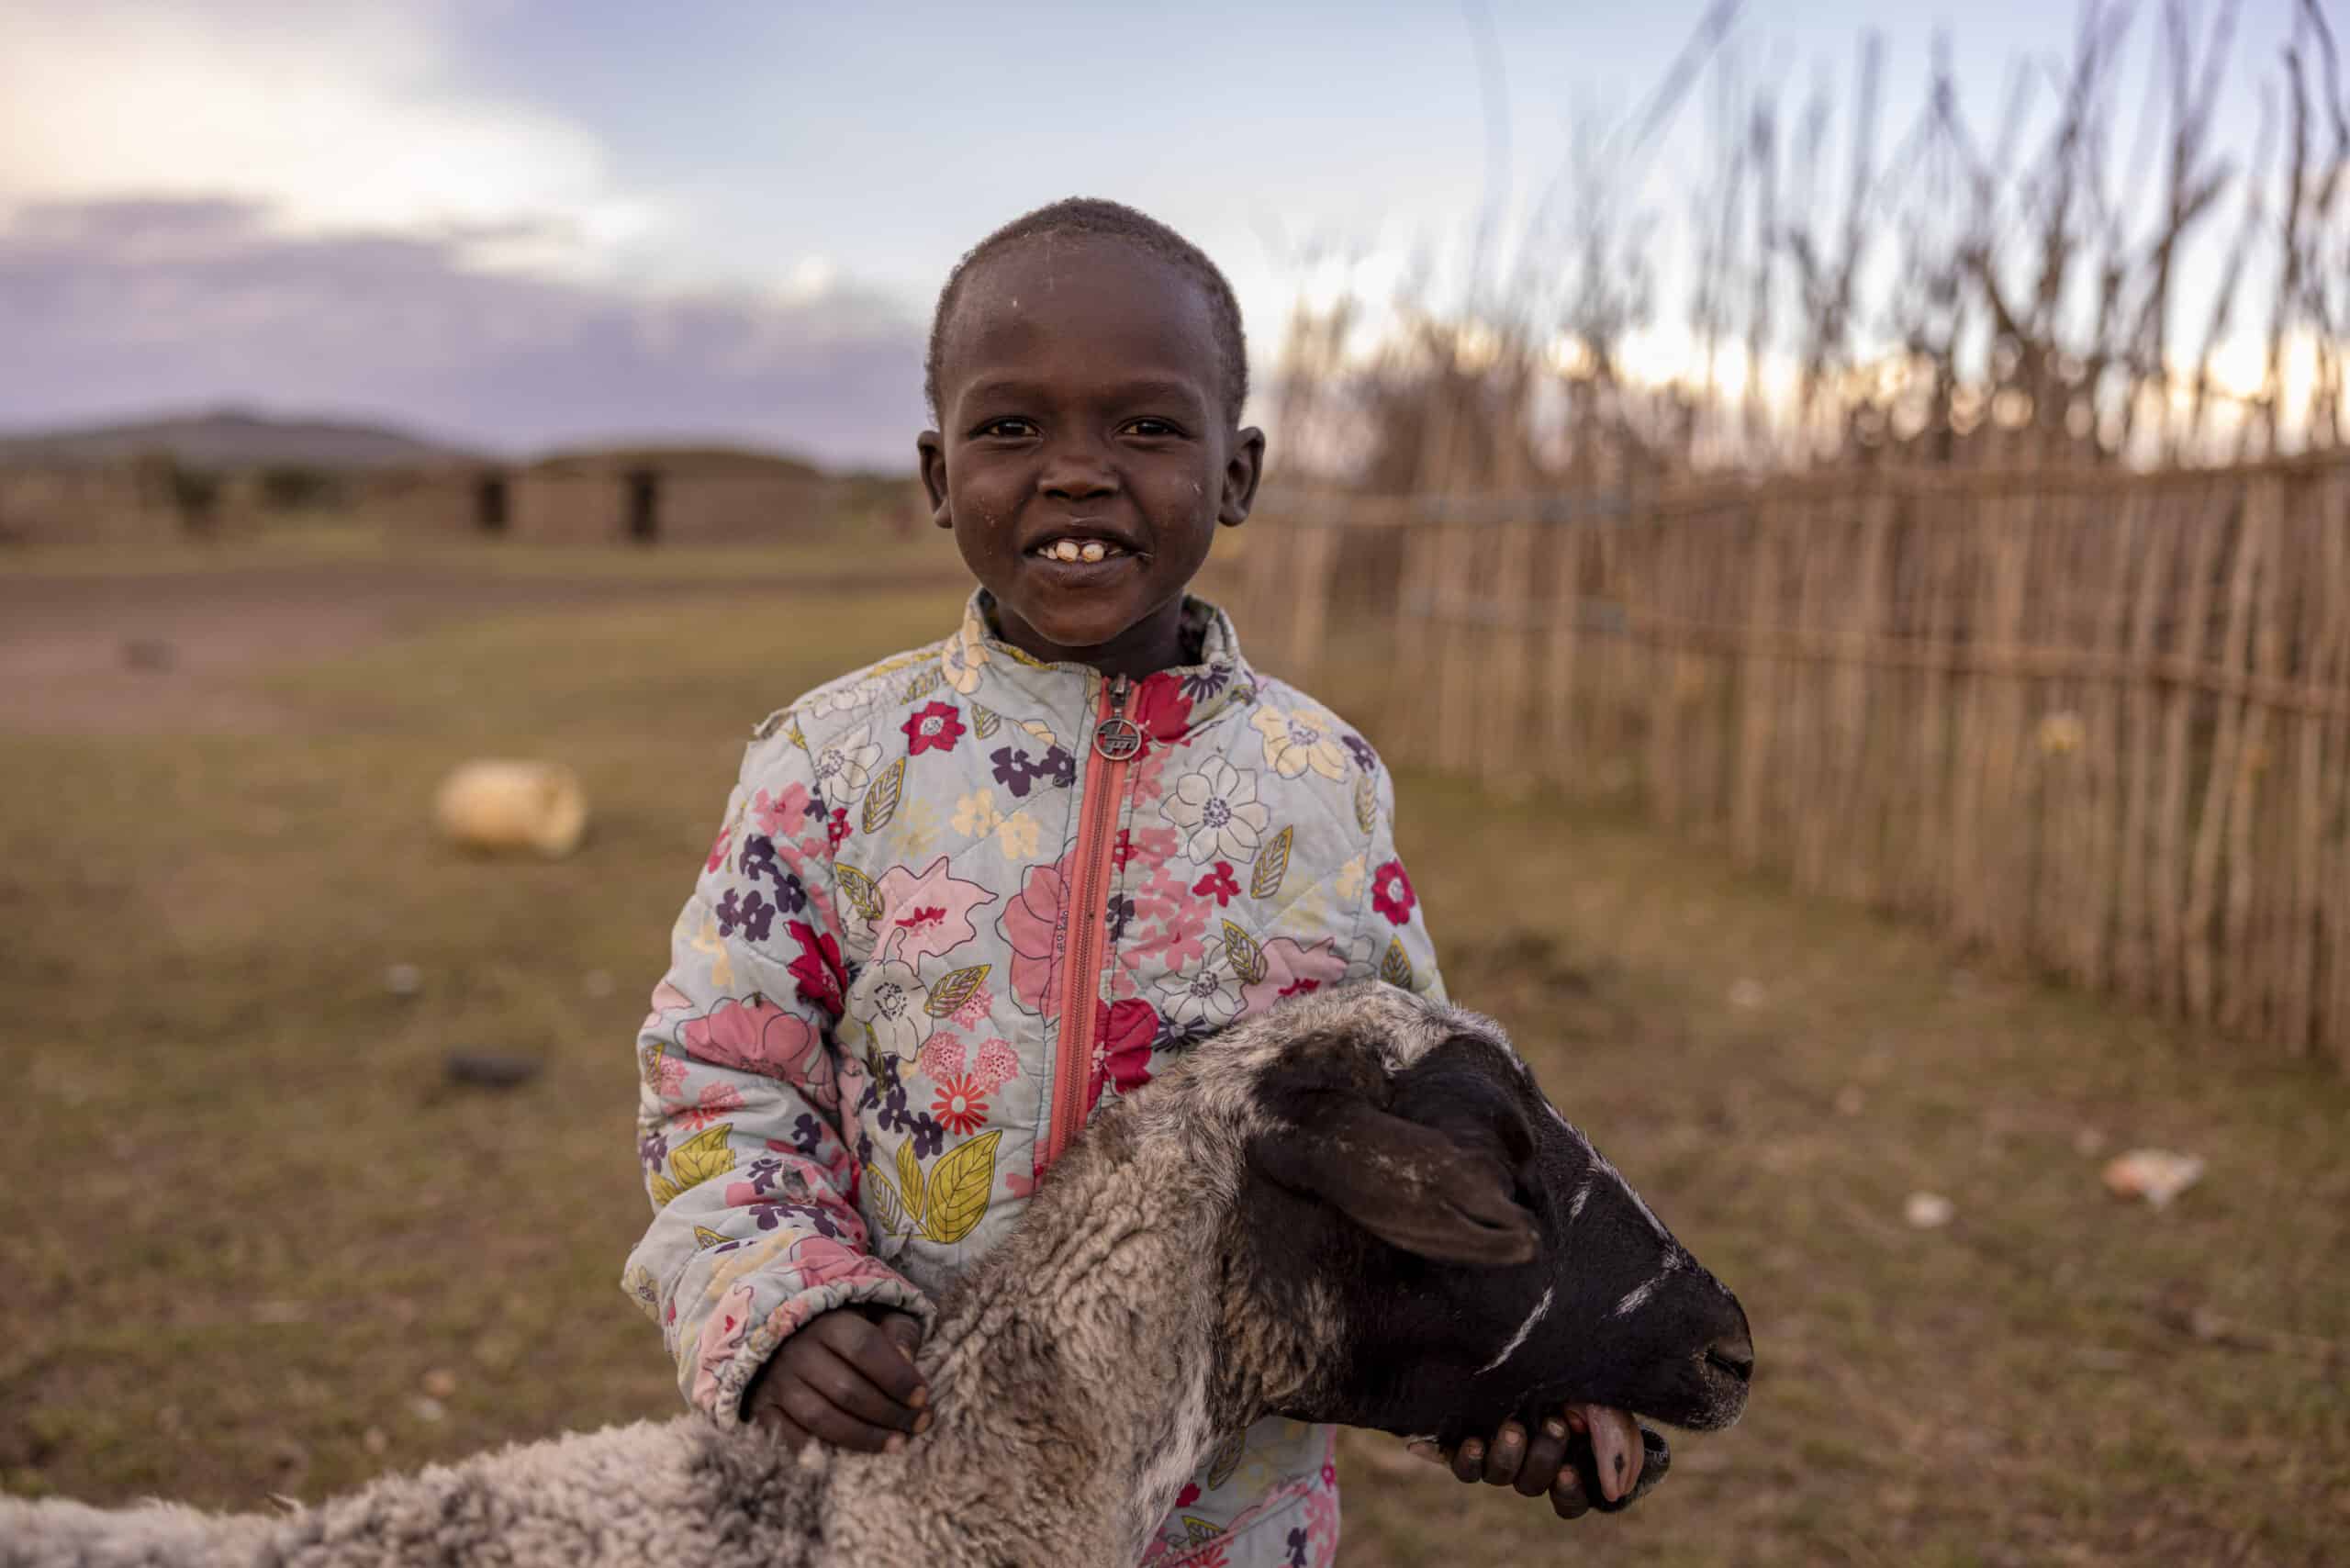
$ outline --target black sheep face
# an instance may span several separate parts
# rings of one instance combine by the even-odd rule
[[[1286,1414],[1453,1441],[1577,1405],[1609,1406],[1673,1427],[1705,1431],[1728,1427],[1743,1412],[1754,1354],[1739,1300],[1682,1247],[1629,1184],[1549,1102],[1496,1029],[1472,1014],[1454,1013],[1447,1037],[1400,1067],[1358,1040],[1304,1041],[1266,1072],[1258,1094],[1278,1126],[1250,1142],[1243,1208],[1255,1217],[1248,1271],[1280,1310],[1312,1313],[1311,1294],[1340,1281],[1338,1366],[1289,1401]]]

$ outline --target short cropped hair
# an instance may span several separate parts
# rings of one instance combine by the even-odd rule
[[[1032,211],[994,230],[961,257],[950,273],[939,295],[928,339],[923,391],[934,420],[942,414],[938,377],[945,334],[965,281],[977,263],[1021,241],[1041,237],[1112,239],[1130,244],[1186,272],[1205,291],[1221,362],[1221,390],[1225,418],[1237,427],[1248,389],[1245,331],[1237,298],[1226,277],[1203,252],[1169,227],[1129,207],[1105,199],[1071,196]]]

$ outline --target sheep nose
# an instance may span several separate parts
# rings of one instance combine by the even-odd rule
[[[1744,1331],[1715,1340],[1706,1350],[1707,1360],[1743,1383],[1751,1380],[1754,1361],[1754,1353],[1751,1337]]]

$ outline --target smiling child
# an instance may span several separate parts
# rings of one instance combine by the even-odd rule
[[[1369,745],[1312,700],[1250,667],[1225,615],[1187,593],[1218,528],[1247,521],[1265,457],[1262,433],[1239,425],[1248,372],[1239,309],[1221,272],[1173,230],[1115,203],[1070,199],[1026,215],[982,241],[947,278],[929,341],[927,389],[936,426],[917,440],[923,483],[979,585],[954,634],[810,691],[758,726],[641,1033],[640,1150],[656,1215],[630,1260],[626,1285],[662,1327],[688,1400],[722,1422],[752,1421],[787,1441],[878,1450],[920,1438],[928,1395],[911,1362],[936,1293],[1013,1226],[1035,1184],[1102,1101],[1147,1082],[1173,1052],[1289,996],[1369,977],[1429,995],[1440,985],[1416,898],[1392,844],[1392,783]],[[1332,1430],[1274,1418],[1227,1437],[1158,1531],[1147,1562],[1301,1565],[1332,1561],[1338,1526]],[[1455,1470],[1582,1511],[1563,1420],[1462,1446]]]

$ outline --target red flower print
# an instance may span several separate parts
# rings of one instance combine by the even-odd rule
[[[1321,981],[1311,979],[1299,979],[1292,983],[1281,987],[1277,993],[1279,997],[1285,998],[1319,991]]]
[[[1160,1018],[1150,1002],[1131,998],[1113,1002],[1097,1002],[1095,1016],[1095,1052],[1088,1099],[1089,1109],[1097,1103],[1105,1085],[1114,1083],[1122,1095],[1150,1081],[1149,1063],[1153,1046],[1160,1030]]]
[[[802,1001],[820,1007],[836,1020],[843,1012],[845,975],[837,942],[832,933],[818,935],[808,923],[795,922],[787,924],[787,931],[800,947],[800,955],[788,968],[797,982],[797,996]]]
[[[834,808],[827,823],[827,830],[832,846],[836,849],[851,832],[846,808]]]
[[[714,841],[706,859],[706,871],[714,873],[724,864],[733,833],[733,825],[731,822],[721,830]]]
[[[943,701],[932,701],[900,726],[909,739],[909,756],[916,756],[931,750],[949,751],[966,732],[956,706]]]
[[[1192,700],[1182,692],[1181,680],[1170,672],[1161,671],[1146,678],[1134,689],[1127,711],[1127,715],[1155,741],[1168,744],[1181,739],[1187,731]]]
[[[978,1131],[986,1120],[987,1105],[974,1081],[967,1077],[946,1079],[933,1104],[932,1111],[940,1124],[957,1137],[968,1137]]]
[[[1132,842],[1131,829],[1120,829],[1112,852],[1114,866],[1123,871],[1135,854],[1136,848]]]
[[[1175,1506],[1178,1509],[1191,1506],[1195,1504],[1201,1494],[1199,1486],[1194,1483],[1187,1484],[1177,1498]]]
[[[1227,863],[1220,861],[1215,864],[1212,872],[1192,886],[1192,891],[1196,894],[1214,897],[1219,908],[1225,907],[1239,892],[1239,886],[1235,879],[1232,867]]]
[[[1372,902],[1374,909],[1388,919],[1392,924],[1400,926],[1407,923],[1416,903],[1416,898],[1408,877],[1399,860],[1391,860],[1378,868],[1372,879]]]

